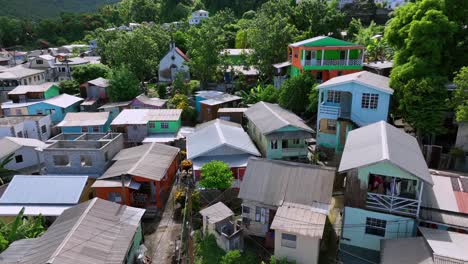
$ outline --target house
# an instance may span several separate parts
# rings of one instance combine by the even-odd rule
[[[181,118],[182,110],[178,109],[124,109],[111,123],[112,131],[124,134],[125,140],[130,143],[140,143],[147,138],[152,138],[152,142],[169,142],[175,140],[177,137],[178,132],[181,126]]]
[[[291,63],[290,73],[291,77],[306,73],[314,75],[318,82],[324,82],[334,77],[356,72],[361,71],[364,57],[364,47],[356,44],[326,36],[320,36],[293,43],[288,46],[289,59]]]
[[[11,244],[5,251],[0,254],[0,262],[6,264],[27,264],[46,263],[55,264],[72,262],[78,264],[84,264],[127,263],[134,264],[138,250],[143,238],[141,220],[145,210],[118,204],[95,198],[64,211],[62,215],[49,227],[47,231],[38,238],[18,240]]]
[[[227,68],[223,69],[224,75],[224,79],[226,83],[231,83],[235,79],[241,74],[245,77],[247,83],[254,83],[258,79],[259,71],[254,67],[249,65],[247,61],[247,56],[253,53],[253,49],[225,49],[220,52],[221,61],[224,61],[224,64],[228,65]]]
[[[0,138],[7,137],[31,138],[40,140],[44,141],[50,138],[51,134],[51,121],[50,116],[35,116],[18,116],[4,117],[0,118]]]
[[[57,127],[61,128],[62,133],[88,133],[86,132],[95,133],[105,133],[110,131],[110,126],[111,120],[109,112],[79,112],[75,113],[71,112],[67,113],[63,120],[57,124]]]
[[[60,89],[56,83],[47,82],[42,84],[30,85],[20,85],[13,89],[12,91],[8,92],[8,96],[10,100],[14,103],[22,103],[47,99],[60,95]]]
[[[274,246],[274,252],[277,259],[285,258],[296,263],[318,263],[319,249],[325,223],[330,207],[335,170],[330,168],[292,162],[251,158],[249,162],[243,179],[238,197],[242,200],[242,218],[244,233],[265,238],[266,246]]]
[[[58,81],[69,80],[73,79],[72,78],[72,73],[74,68],[88,64],[90,64],[90,61],[84,58],[79,57],[75,57],[69,58],[65,57],[64,59],[55,63],[56,66],[58,71]]]
[[[209,234],[213,234],[216,239],[217,245],[222,249],[226,251],[235,250],[243,250],[243,242],[242,229],[240,224],[235,221],[234,216],[234,212],[223,203],[219,202],[201,210],[199,215],[202,215],[203,220],[203,227],[202,231],[205,236]]]
[[[48,54],[43,54],[45,55],[39,55],[30,59],[26,66],[31,69],[45,70],[45,78],[47,82],[53,82],[58,81],[58,72],[55,64],[56,64],[57,60],[55,57]]]
[[[291,67],[291,63],[290,61],[286,61],[284,62],[273,64],[273,67],[276,69],[274,73],[273,79],[273,83],[275,88],[280,88],[280,87],[285,80],[290,76]]]
[[[93,185],[97,197],[118,203],[142,208],[146,208],[150,211],[158,210],[162,209],[169,195],[172,183],[178,169],[179,157],[179,153],[180,149],[166,145],[157,143],[151,143],[121,150],[113,159],[114,163],[98,179]]]
[[[250,107],[244,113],[247,119],[247,132],[256,144],[263,156],[268,159],[301,159],[307,157],[308,151],[306,143],[306,139],[312,138],[313,130],[308,126],[296,115],[282,108],[278,105],[264,102],[259,102]]]
[[[131,101],[128,101],[124,102],[118,102],[108,103],[101,106],[97,109],[100,112],[109,112],[111,120],[112,120],[120,114],[123,110],[124,109],[129,109]]]
[[[218,109],[223,108],[232,107],[236,107],[238,103],[243,99],[239,96],[228,94],[223,94],[223,95],[208,99],[200,101],[200,117],[202,122],[205,122],[213,120],[217,118]]]
[[[131,109],[165,109],[167,105],[167,100],[162,99],[158,98],[151,98],[145,95],[146,94],[141,94],[131,101],[130,106]]]
[[[378,61],[374,62],[368,62],[363,64],[363,69],[366,71],[368,71],[382,76],[389,77],[392,69],[393,67],[393,62],[389,61]]]
[[[180,49],[176,47],[174,42],[171,41],[169,51],[161,60],[159,64],[159,82],[173,82],[175,79],[177,74],[180,73],[185,81],[189,81],[190,79],[189,67],[187,63],[189,59]]]
[[[389,239],[383,240],[381,244],[381,264],[413,263],[418,264],[453,263],[468,263],[468,254],[466,250],[466,246],[468,242],[468,235],[460,233],[443,230],[438,230],[419,227],[419,231],[422,236],[417,237]]]
[[[113,158],[123,147],[124,142],[123,135],[116,133],[86,133],[80,134],[60,134],[47,141],[51,144],[42,149],[46,170],[49,175],[55,174],[68,175],[87,175],[92,178],[96,178],[104,173],[111,164]]]
[[[8,185],[0,198],[0,219],[6,222],[12,222],[20,212],[23,207],[24,209],[23,215],[28,216],[36,216],[41,215],[53,221],[67,209],[87,200],[89,194],[86,190],[88,180],[88,176],[53,175],[55,176],[45,175],[15,175]]]
[[[81,96],[87,99],[80,105],[80,110],[88,112],[96,112],[98,107],[108,102],[109,98],[108,92],[109,82],[108,80],[101,77],[91,80],[86,83],[81,87],[80,86],[81,92]]]
[[[15,88],[19,85],[30,85],[44,83],[46,80],[46,75],[44,70],[26,68],[24,65],[17,65],[17,66],[6,68],[0,68],[0,102],[4,102],[7,101],[7,93]]]
[[[78,112],[80,103],[83,99],[82,98],[66,94],[61,94],[61,95],[50,98],[46,100],[27,105],[28,113],[30,115],[50,115],[52,123],[56,124],[62,121],[66,115],[71,112]],[[3,104],[1,108],[4,108]]]
[[[189,20],[189,24],[192,25],[196,25],[200,24],[203,20],[208,18],[209,16],[209,12],[204,10],[198,10],[194,12],[193,12],[190,19]]]
[[[9,137],[5,137],[0,140],[0,159],[3,163],[9,157],[11,156],[11,161],[5,164],[4,168],[10,170],[33,173],[34,172],[39,172],[44,161],[43,157],[40,153],[35,150],[35,148],[44,148],[48,145],[39,140],[35,139],[25,138]]]
[[[249,108],[219,108],[217,112],[217,118],[227,121],[234,122],[239,124],[244,125],[244,112]]]
[[[239,188],[241,182],[244,174],[247,163],[250,157],[258,156],[262,155],[258,151],[255,145],[244,130],[241,125],[231,122],[218,119],[197,126],[193,134],[187,136],[187,159],[190,159],[193,163],[194,176],[199,180],[202,173],[201,168],[206,163],[215,160],[222,161],[228,164],[233,173],[234,179],[232,187]]]
[[[423,192],[425,188],[430,188],[434,183],[417,141],[415,138],[383,121],[379,122],[349,132],[339,167],[339,173],[346,173],[345,203],[340,247],[345,253],[344,258],[353,258],[352,254],[364,255],[372,259],[377,260],[379,256],[380,242],[384,239],[411,237],[416,234],[417,219],[420,213]]]
[[[317,122],[317,136],[316,138],[318,146],[339,153],[343,150],[348,132],[354,128],[363,126],[380,121],[386,121],[388,116],[390,98],[393,92],[389,85],[389,78],[372,73],[363,71],[333,78],[317,86],[319,93],[319,98]]]
[[[201,111],[201,103],[199,102],[206,100],[219,97],[221,97],[226,93],[220,92],[222,91],[208,90],[200,90],[202,91],[197,91],[195,94],[195,106],[197,113],[200,113]]]

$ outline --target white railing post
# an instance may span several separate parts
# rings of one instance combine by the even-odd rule
[[[346,65],[349,66],[349,61],[350,53],[350,49],[348,49],[347,52],[347,56]]]
[[[417,207],[416,218],[419,218],[420,207],[422,195],[424,183],[421,180],[421,186],[418,199]]]

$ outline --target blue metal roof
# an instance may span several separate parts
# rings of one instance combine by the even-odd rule
[[[8,185],[6,190],[0,199],[0,205],[11,204],[19,204],[23,205],[34,204],[38,205],[53,204],[59,204],[63,205],[70,204],[75,204],[79,203],[80,198],[88,179],[88,176],[56,175],[16,175]]]

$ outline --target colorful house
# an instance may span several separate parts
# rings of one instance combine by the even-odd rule
[[[179,150],[181,149],[162,144],[152,143],[121,150],[113,159],[114,163],[92,186],[95,190],[97,197],[118,203],[143,208],[147,208],[149,211],[161,209],[169,195],[171,185],[178,169],[179,157]],[[124,182],[124,188],[122,188],[122,182]]]
[[[178,132],[181,126],[181,120],[182,110],[178,109],[124,109],[111,123],[112,131],[124,134],[126,141],[130,143],[140,143],[146,139],[152,142],[169,142],[175,140],[177,137]]]
[[[123,110],[124,109],[129,109],[131,101],[127,101],[125,102],[118,102],[108,103],[99,107],[97,110],[100,112],[109,112],[110,116],[110,117],[112,120],[120,114]]]
[[[109,112],[79,112],[75,113],[71,112],[66,114],[65,118],[56,126],[62,129],[62,133],[105,133],[110,131],[110,126],[111,120]]]
[[[217,119],[212,121],[198,125],[193,133],[187,137],[187,158],[193,161],[193,168],[195,176],[199,179],[202,173],[201,168],[206,163],[214,160],[223,161],[229,165],[233,173],[234,179],[232,187],[239,188],[247,164],[250,157],[259,156],[261,155],[248,135],[243,129],[241,125],[231,122]]]
[[[309,73],[313,74],[318,82],[324,82],[334,77],[356,72],[361,71],[364,57],[364,47],[356,44],[326,36],[320,36],[290,44],[288,48],[291,65],[290,75],[293,77],[305,73]]]
[[[81,96],[87,99],[80,105],[81,111],[95,112],[98,107],[108,102],[109,99],[108,92],[109,83],[108,80],[101,77],[91,80],[86,83],[80,87],[81,91]]]
[[[8,93],[8,98],[14,102],[12,103],[22,103],[47,99],[60,95],[60,89],[56,83],[47,82],[42,84],[30,85],[20,85]]]
[[[52,264],[67,263],[71,260],[77,264],[92,263],[96,264],[113,263],[122,263],[131,264],[135,263],[139,248],[143,241],[141,222],[145,210],[117,204],[100,199],[96,198],[63,211],[62,215],[38,238],[18,240],[11,244],[0,256],[0,262],[7,264],[18,263],[48,263]]]
[[[303,120],[293,113],[282,108],[278,105],[264,102],[260,102],[246,109],[245,114],[248,120],[247,127],[247,132],[256,144],[263,156],[269,159],[299,159],[306,158],[308,154],[306,139],[312,138],[313,130],[305,124]]]
[[[162,109],[166,108],[167,104],[167,100],[162,99],[158,98],[151,98],[145,95],[146,94],[141,94],[131,101],[130,106],[131,109]]]
[[[17,171],[21,171],[23,173],[39,173],[41,168],[44,161],[43,154],[37,151],[36,152],[36,148],[44,148],[48,145],[39,140],[35,139],[26,138],[10,137],[5,137],[0,140],[0,161],[5,162],[6,158],[11,157],[12,159],[4,165],[4,168],[11,170]]]
[[[364,71],[333,78],[321,84],[317,88],[319,91],[319,98],[317,122],[317,145],[324,148],[339,152],[343,150],[348,132],[354,128],[364,126],[375,122],[387,120],[391,95],[393,94],[393,90],[389,87],[389,78],[365,71]]]
[[[213,120],[217,118],[218,110],[221,108],[236,107],[242,98],[238,96],[229,94],[223,94],[223,95],[216,97],[200,101],[200,118],[202,122],[205,122]]]
[[[373,261],[378,261],[380,246],[380,242],[384,239],[411,237],[416,235],[417,219],[420,213],[423,190],[434,184],[416,139],[402,131],[382,121],[381,121],[352,131],[350,131],[339,167],[339,172],[347,174],[346,179],[345,202],[343,225],[340,244],[340,248],[349,253],[343,254],[343,258],[355,258],[351,255],[366,255]]]
[[[46,100],[31,104],[27,106],[29,116],[30,115],[50,115],[51,117],[52,123],[56,124],[63,120],[66,114],[72,112],[78,112],[80,103],[83,99],[78,97],[66,94],[62,94]]]

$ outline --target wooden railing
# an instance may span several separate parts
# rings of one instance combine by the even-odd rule
[[[370,209],[380,210],[385,211],[391,213],[397,213],[412,216],[417,216],[418,212],[419,202],[418,200],[405,198],[396,196],[386,195],[368,192],[367,195],[366,207]]]

